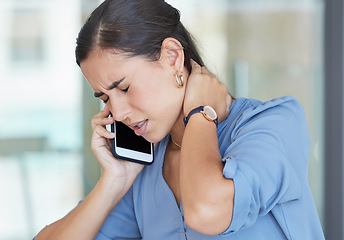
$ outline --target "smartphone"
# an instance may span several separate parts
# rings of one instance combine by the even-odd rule
[[[126,125],[121,122],[115,121],[111,126],[111,131],[116,133],[116,137],[112,141],[112,153],[117,159],[125,160],[147,165],[152,164],[154,160],[154,153],[153,144],[149,142],[141,136],[136,135],[134,131]]]

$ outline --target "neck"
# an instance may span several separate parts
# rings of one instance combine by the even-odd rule
[[[183,108],[182,106],[179,115],[179,116],[176,121],[170,132],[171,139],[172,137],[174,141],[174,142],[181,146],[182,145],[182,141],[185,129],[184,122],[183,120],[184,116]],[[189,73],[187,69],[184,66],[183,72],[184,70],[184,78],[186,82],[183,84],[186,84],[189,77]],[[178,147],[172,142],[175,147],[179,149],[181,149]],[[185,92],[184,93],[185,95]],[[183,105],[183,102],[182,103]]]
[[[176,148],[180,148],[176,145],[182,145],[182,141],[185,128],[183,120],[184,116],[184,114],[182,110],[177,120],[172,128],[170,132],[171,137],[175,143],[171,142],[175,145]]]

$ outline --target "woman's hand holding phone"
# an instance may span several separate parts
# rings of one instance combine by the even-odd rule
[[[131,185],[134,181],[136,177],[143,168],[143,165],[131,162],[119,160],[114,157],[111,151],[111,140],[115,137],[115,133],[110,132],[106,129],[106,125],[111,125],[114,121],[114,117],[109,117],[110,111],[106,105],[105,105],[104,109],[99,113],[93,117],[91,122],[93,130],[93,134],[91,142],[91,148],[103,171],[102,177],[109,179],[110,182],[120,183],[119,186],[123,186],[123,188],[129,189]],[[112,180],[116,179],[116,181]]]

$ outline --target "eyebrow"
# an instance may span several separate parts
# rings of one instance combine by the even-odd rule
[[[125,78],[122,79],[114,82],[113,82],[107,90],[111,90],[117,87],[119,87],[117,86],[123,82]],[[96,92],[95,91],[94,96],[98,98],[104,95],[104,93],[102,92]]]

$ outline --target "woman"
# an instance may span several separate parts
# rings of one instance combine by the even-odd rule
[[[205,67],[189,34],[180,21],[179,12],[162,0],[106,0],[92,14],[79,33],[76,50],[77,63],[98,97],[106,104],[104,109],[92,119],[93,134],[91,147],[104,172],[94,189],[77,207],[62,219],[45,228],[37,235],[36,239],[251,239],[324,239],[307,180],[307,169],[310,146],[305,118],[301,105],[292,97],[279,98],[265,103],[251,99],[233,99],[222,84]],[[135,133],[155,144],[155,162],[146,168],[139,164],[115,159],[111,153],[110,142],[115,136],[104,127],[116,121],[121,121],[134,129]]]

